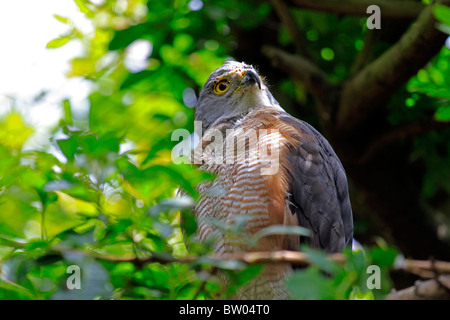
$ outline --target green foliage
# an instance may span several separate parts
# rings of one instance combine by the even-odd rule
[[[206,13],[189,9],[189,1],[174,1],[171,7],[164,1],[131,0],[121,7],[111,0],[98,5],[84,0],[75,0],[76,5],[95,26],[94,34],[82,34],[69,18],[58,15],[53,17],[70,28],[66,34],[48,42],[47,48],[58,48],[73,40],[82,41],[86,53],[71,61],[70,77],[81,77],[91,80],[93,89],[89,97],[89,113],[87,117],[80,116],[70,100],[61,101],[63,116],[48,144],[39,151],[22,151],[22,147],[33,132],[33,128],[26,124],[19,113],[11,113],[0,120],[0,267],[2,272],[0,299],[200,299],[216,296],[228,296],[257,273],[261,267],[248,267],[235,261],[223,262],[200,258],[210,250],[208,244],[197,243],[192,237],[196,230],[196,222],[189,211],[197,195],[195,185],[211,176],[188,165],[174,165],[171,160],[171,151],[176,142],[170,140],[171,133],[178,128],[192,129],[193,119],[192,102],[185,104],[185,93],[196,90],[203,84],[211,71],[226,61],[230,41],[228,21],[239,16],[241,11],[227,4],[223,7],[207,6]],[[150,49],[146,63],[136,71],[127,64],[132,45],[143,40]],[[68,290],[67,283],[70,275],[69,266],[79,266],[82,272],[81,290]],[[210,268],[219,268],[233,280],[227,291],[219,285],[218,277],[209,273]],[[172,262],[187,256],[185,241],[190,243],[191,253],[201,257],[189,263]],[[185,198],[175,198],[178,186],[186,192]],[[261,4],[261,21],[271,7]],[[246,28],[254,27],[259,21],[246,22]],[[154,258],[165,262],[140,262]]]
[[[321,251],[313,250],[306,247],[302,248],[303,251],[308,253],[308,258],[312,266],[305,269],[298,270],[287,280],[287,285],[291,295],[291,299],[328,300],[367,299],[371,300],[376,299],[381,299],[390,291],[392,286],[388,271],[393,266],[397,253],[395,249],[378,246],[366,251],[359,251],[353,252],[349,250],[345,252],[346,259],[345,263],[339,263],[329,260],[327,256]],[[376,274],[368,267],[372,265],[380,268],[379,279],[380,288],[374,287],[370,277]]]
[[[434,58],[432,62],[418,72],[407,84],[407,89],[415,95],[410,107],[414,107],[415,101],[422,97],[417,94],[433,99],[424,99],[427,106],[421,106],[421,110],[433,109],[435,121],[446,122],[450,121],[450,49],[448,46],[443,48],[438,56]],[[436,194],[440,189],[450,194],[450,169],[448,165],[450,158],[449,130],[443,130],[441,134],[433,132],[418,138],[414,141],[415,150],[411,157],[414,161],[420,159],[426,164],[426,172],[423,178],[422,192],[425,197],[431,197]],[[450,25],[449,14],[450,8],[442,5],[437,5],[433,7],[433,12],[436,18],[440,23],[438,26],[441,30],[450,34]]]
[[[434,59],[433,64],[424,69],[419,70],[417,76],[411,79],[408,84],[408,90],[411,92],[417,92],[437,99],[438,103],[435,113],[435,119],[439,121],[450,121],[450,61],[449,63],[450,55],[450,48],[444,47],[439,55]]]
[[[443,24],[444,25],[440,25],[441,30],[450,34],[449,30],[450,24],[450,7],[448,7],[444,5],[437,5],[433,7],[433,13],[435,17],[439,22]]]

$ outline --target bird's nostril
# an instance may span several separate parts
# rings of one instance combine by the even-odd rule
[[[260,78],[254,70],[246,70],[245,76],[242,83],[250,86],[256,84],[258,85],[259,89],[261,89],[261,82]]]

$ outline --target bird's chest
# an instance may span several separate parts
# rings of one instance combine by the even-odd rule
[[[239,250],[246,251],[252,246],[251,237],[260,230],[274,224],[282,224],[281,217],[284,213],[284,196],[282,188],[274,186],[281,183],[279,160],[279,152],[281,137],[279,133],[275,130],[260,129],[250,126],[241,125],[231,129],[210,130],[205,134],[196,151],[197,160],[201,159],[201,169],[216,174],[216,178],[212,181],[202,183],[199,187],[200,198],[194,211],[199,223],[198,237],[203,240],[214,234],[217,238],[215,251],[220,254]],[[278,216],[274,213],[279,210]],[[276,189],[278,194],[273,194]]]

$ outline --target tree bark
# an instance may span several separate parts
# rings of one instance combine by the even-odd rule
[[[396,291],[391,292],[386,298],[388,300],[450,300],[450,278],[449,274],[444,276],[440,276],[435,279],[428,280],[424,281],[417,281],[415,285],[402,290]]]
[[[399,41],[345,83],[343,87],[336,122],[336,129],[340,131],[351,132],[352,128],[364,121],[375,108],[385,105],[391,96],[402,85],[439,52],[448,36],[435,28],[436,22],[432,13],[432,6],[428,6],[422,12],[416,21],[405,34],[401,37]]]

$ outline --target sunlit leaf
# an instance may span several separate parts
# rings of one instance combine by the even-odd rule
[[[53,17],[59,21],[65,24],[66,24],[70,23],[70,19],[66,17],[61,16],[57,14],[54,14]]]
[[[26,124],[20,114],[14,112],[1,119],[0,120],[0,144],[8,148],[13,149],[20,149],[34,131],[32,127]]]
[[[61,47],[71,40],[72,38],[69,36],[61,36],[61,37],[54,39],[47,43],[46,48],[53,49]]]

